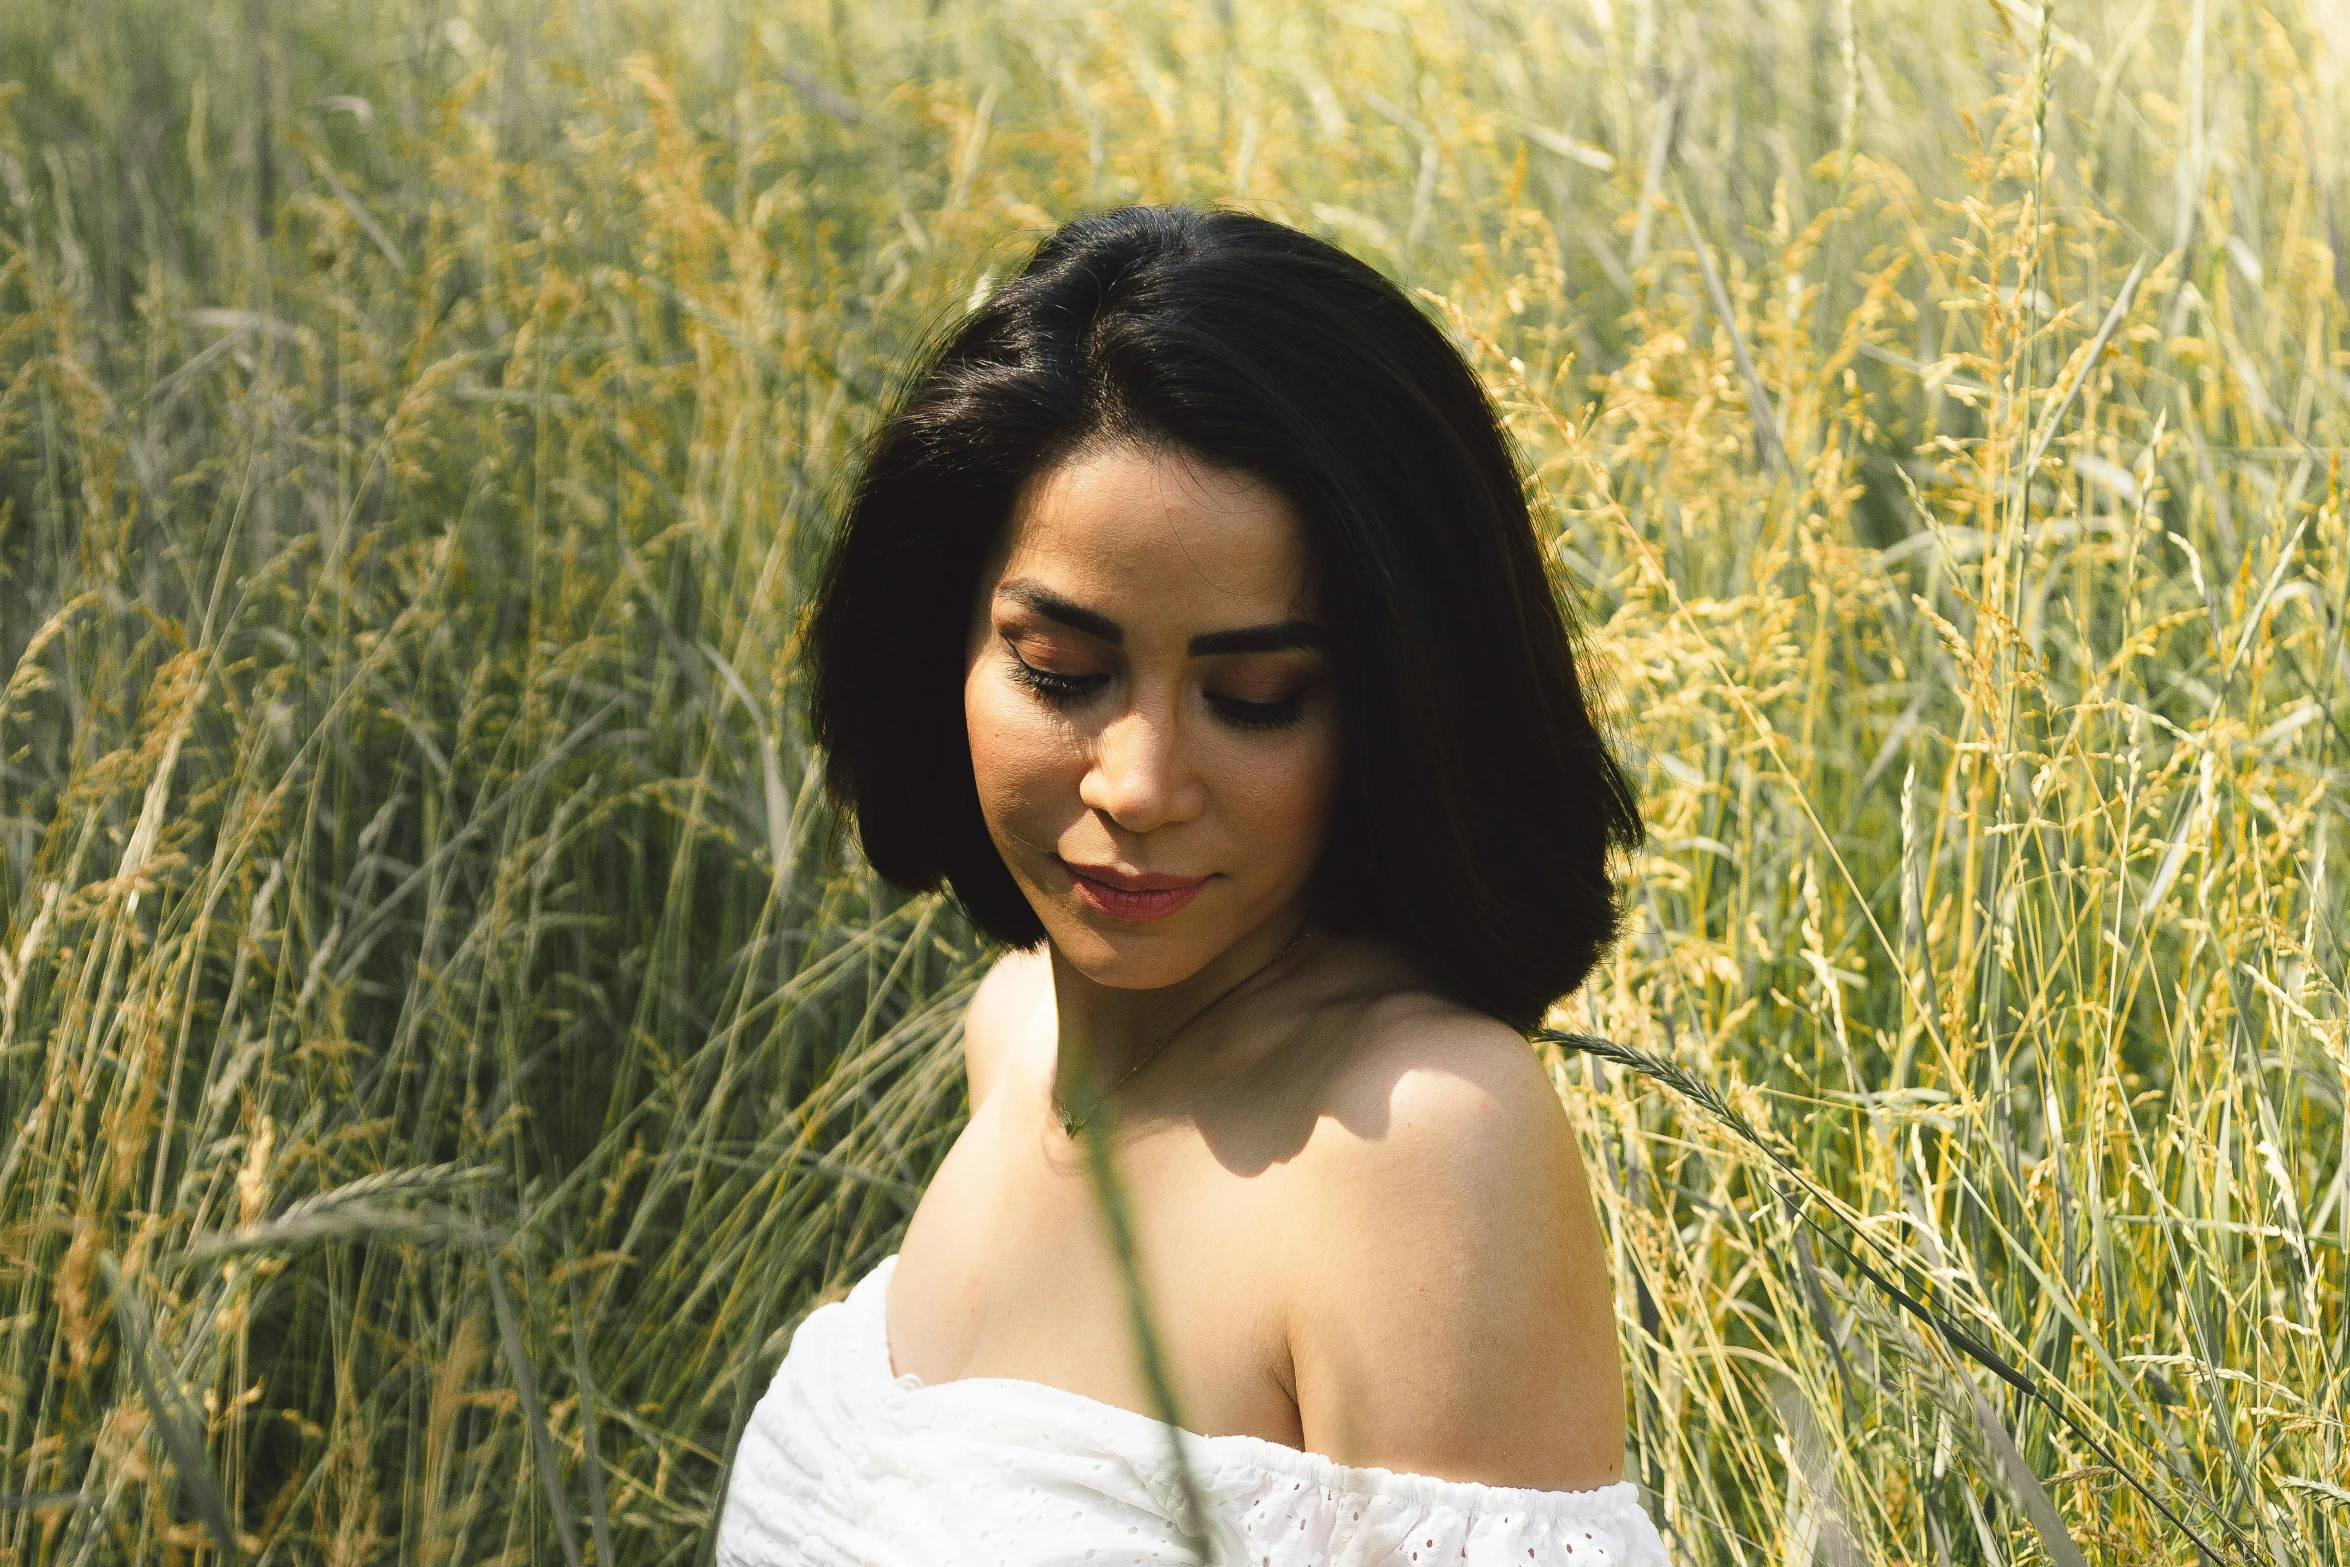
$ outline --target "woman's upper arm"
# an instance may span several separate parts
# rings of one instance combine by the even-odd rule
[[[1362,1076],[1353,1110],[1336,1118],[1332,1146],[1308,1180],[1310,1222],[1292,1292],[1291,1347],[1305,1445],[1347,1464],[1542,1490],[1582,1490],[1616,1482],[1623,1470],[1623,1393],[1606,1248],[1573,1131],[1551,1085],[1522,1039],[1491,1020],[1453,1017],[1403,1051],[1376,1050],[1388,1065]]]
[[[1004,1066],[1040,1004],[1050,996],[1050,962],[1044,953],[1014,950],[997,959],[977,987],[967,1007],[964,1022],[964,1044],[970,1107],[975,1112],[1001,1078]]]

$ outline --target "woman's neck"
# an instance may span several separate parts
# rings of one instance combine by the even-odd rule
[[[1147,990],[1106,986],[1085,976],[1055,945],[1050,948],[1057,1027],[1056,1092],[1065,1105],[1116,1084],[1155,1053],[1181,1054],[1200,1040],[1175,1041],[1174,1036],[1245,990],[1295,944],[1307,925],[1305,907],[1287,906],[1251,930],[1194,974],[1174,984]]]

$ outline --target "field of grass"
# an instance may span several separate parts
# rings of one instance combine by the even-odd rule
[[[1334,238],[1425,295],[1506,405],[1652,819],[1627,940],[1553,1023],[1619,1049],[1538,1043],[1585,1138],[1615,1249],[1636,1477],[1681,1561],[1715,1565],[2350,1561],[2350,998],[2350,607],[2349,15],[2333,0],[1815,0],[1003,1],[35,0],[0,19],[0,1562],[700,1562],[733,1442],[800,1314],[885,1255],[962,1117],[957,1008],[987,955],[948,905],[877,886],[826,814],[802,724],[795,634],[835,501],[906,356],[1062,217],[1125,200],[1231,200]]]

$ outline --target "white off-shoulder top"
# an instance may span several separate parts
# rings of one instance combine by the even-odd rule
[[[1245,1434],[1201,1438],[1144,1415],[1050,1386],[1006,1378],[970,1378],[934,1385],[891,1373],[884,1310],[894,1254],[868,1273],[845,1298],[808,1314],[742,1436],[721,1518],[716,1555],[720,1567],[1125,1567],[1190,1561],[1175,1521],[1183,1514],[1169,1437],[1178,1435],[1208,1510],[1207,1529],[1219,1567],[1342,1567],[1416,1563],[1506,1567],[1665,1567],[1664,1545],[1629,1482],[1574,1493],[1508,1488],[1351,1466]]]

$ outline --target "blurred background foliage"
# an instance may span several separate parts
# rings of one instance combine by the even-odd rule
[[[801,1314],[884,1256],[962,1117],[958,1008],[987,955],[948,904],[877,886],[822,805],[800,714],[795,636],[834,505],[907,357],[1066,216],[1124,201],[1233,201],[1333,238],[1423,294],[1503,400],[1652,817],[1620,951],[1552,1021],[1646,1053],[1647,1072],[1540,1042],[1593,1160],[1614,1252],[1634,1420],[1627,1461],[1681,1560],[1710,1563],[2308,1562],[2350,1558],[2343,898],[2350,756],[2343,135],[2350,15],[2330,1],[1297,0],[512,4],[502,0],[100,0],[0,12],[0,1558],[29,1563],[703,1561],[733,1442]]]

